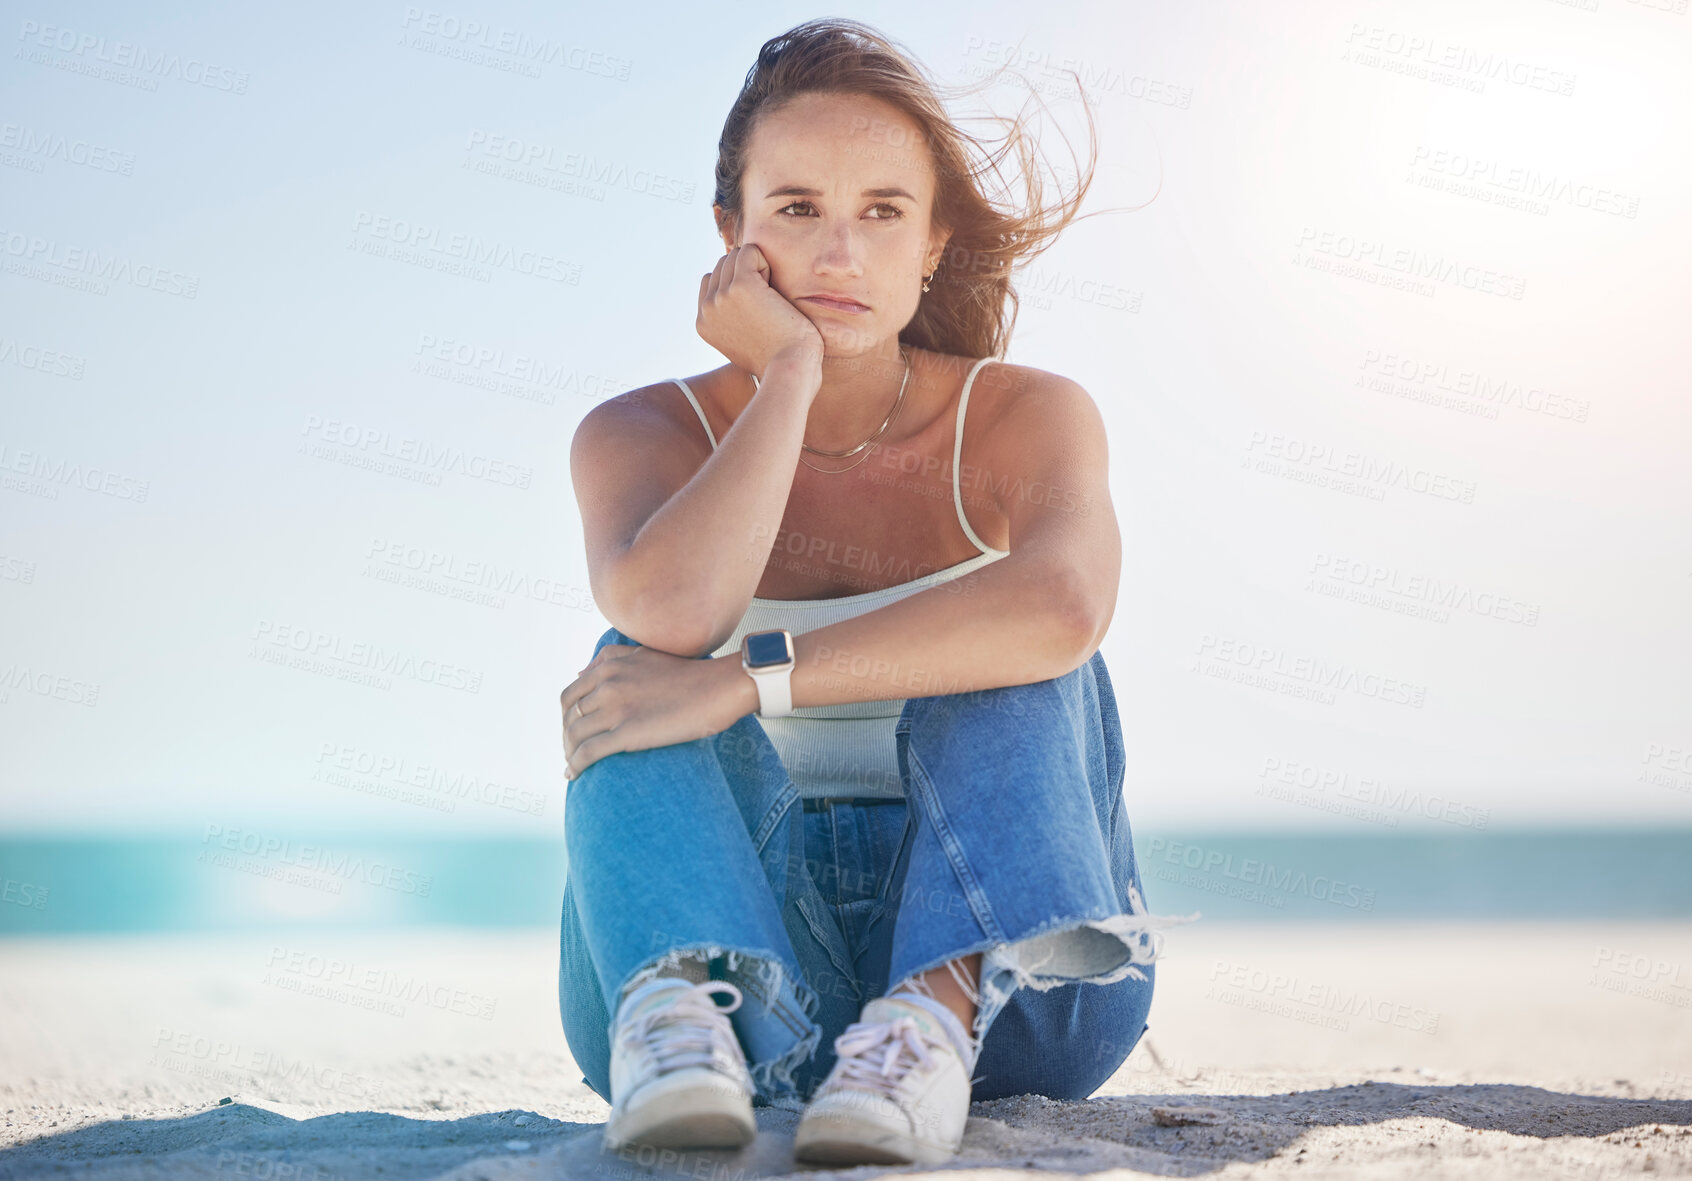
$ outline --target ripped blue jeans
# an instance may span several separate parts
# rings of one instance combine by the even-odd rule
[[[753,1104],[800,1110],[835,1062],[833,1042],[870,999],[949,960],[981,952],[974,1101],[1027,1093],[1070,1099],[1087,1097],[1115,1072],[1146,1031],[1163,922],[1146,911],[1122,795],[1125,756],[1116,701],[1101,653],[1064,676],[1029,684],[906,699],[895,730],[904,799],[875,804],[803,801],[754,713],[712,737],[602,757],[569,783],[565,811],[567,870],[562,913],[559,994],[564,1032],[585,1084],[609,1103],[609,1044],[614,1003],[624,987],[687,953],[708,958],[710,977],[735,982],[744,1000],[730,1016],[757,1086]],[[611,627],[595,645],[636,642]]]

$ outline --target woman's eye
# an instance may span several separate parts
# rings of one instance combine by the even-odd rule
[[[874,210],[886,210],[891,216],[883,215],[872,220],[893,220],[904,216],[903,212],[896,206],[884,202],[872,207]],[[792,210],[802,206],[808,209],[814,208],[809,201],[796,201],[777,211],[783,214],[787,214]]]

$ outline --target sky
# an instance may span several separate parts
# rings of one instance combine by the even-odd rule
[[[974,100],[1005,116],[1041,96],[1045,158],[1062,184],[1088,141],[1071,67],[1093,96],[1099,148],[1089,212],[1017,279],[1023,306],[1006,358],[1080,381],[1104,413],[1124,556],[1119,600],[1104,644],[1128,747],[1125,792],[1137,827],[1363,831],[1692,823],[1692,489],[1686,311],[1692,273],[1691,16],[1677,0],[1205,3],[740,5],[733,20],[702,6],[408,5],[6,5],[0,86],[0,825],[6,832],[170,832],[280,825],[440,835],[557,833],[565,794],[558,699],[608,624],[592,603],[567,459],[575,425],[602,398],[724,361],[693,330],[698,280],[722,253],[709,215],[715,139],[762,41],[813,15],[852,15],[899,39],[942,81],[965,83],[1009,60],[1023,74]],[[372,674],[370,652],[400,656],[406,673]],[[496,261],[465,266],[471,238]]]

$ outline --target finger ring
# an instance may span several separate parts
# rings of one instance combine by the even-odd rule
[[[579,717],[583,716],[583,712],[581,708],[580,700],[575,704],[574,708]]]

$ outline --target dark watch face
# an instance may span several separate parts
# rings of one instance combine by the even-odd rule
[[[786,636],[779,632],[754,634],[746,637],[746,662],[751,667],[756,668],[785,664],[789,658]]]

